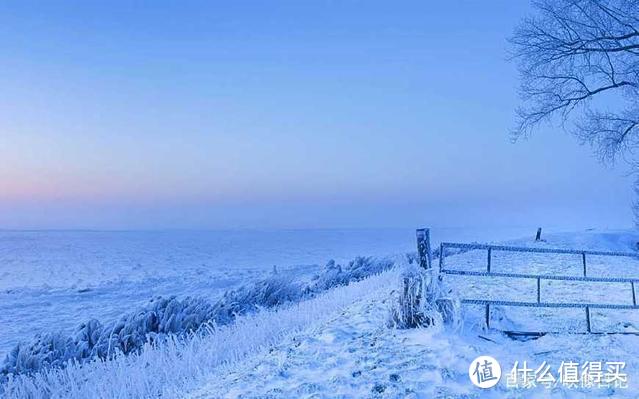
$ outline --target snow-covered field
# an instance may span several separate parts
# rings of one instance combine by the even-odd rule
[[[569,335],[561,332],[523,343],[482,328],[483,309],[465,308],[461,331],[448,327],[412,330],[389,329],[388,322],[393,295],[400,288],[398,269],[343,287],[335,288],[305,301],[237,318],[233,324],[201,336],[173,340],[157,347],[147,347],[138,355],[42,372],[34,377],[15,381],[8,392],[9,397],[23,397],[36,391],[47,397],[187,397],[191,398],[406,397],[635,397],[639,396],[639,337],[628,335]],[[0,298],[3,346],[6,351],[16,341],[28,340],[37,332],[68,328],[89,318],[108,320],[155,295],[202,296],[214,298],[230,287],[266,275],[275,266],[301,280],[331,258],[342,262],[358,255],[390,256],[415,251],[413,230],[358,231],[286,232],[235,232],[235,238],[225,241],[214,233],[28,233],[0,232]],[[544,361],[556,369],[563,361],[625,361],[629,388],[558,388],[507,389],[504,376],[498,387],[483,391],[473,386],[468,379],[468,366],[475,357],[488,354],[500,360],[505,374],[517,360],[538,366]],[[546,242],[534,244],[530,238],[511,240],[506,238],[531,234],[530,230],[494,232],[432,230],[433,241],[498,241],[512,244],[623,251],[634,251],[639,235],[632,232],[587,232],[544,235]],[[494,254],[493,270],[578,274],[581,261],[564,255]],[[494,309],[494,326],[583,329],[583,313],[570,315],[571,310],[556,311],[555,319],[541,311]],[[556,302],[588,298],[610,303],[627,303],[632,294],[619,287],[557,285],[542,287],[546,300]],[[531,291],[518,289],[525,284],[463,279],[454,282],[448,275],[444,281],[458,296],[471,297],[501,290],[509,299],[531,300]],[[609,260],[591,259],[592,273],[639,276],[639,262],[631,259]],[[623,315],[593,314],[595,329],[615,327],[628,331],[639,330],[636,316],[632,312]],[[485,252],[473,251],[446,258],[448,267],[480,268],[485,265]],[[403,263],[404,256],[394,256],[397,264]],[[85,267],[97,277],[81,272]]]
[[[414,245],[411,230],[328,231],[216,231],[194,232],[183,231],[151,232],[0,232],[0,349],[0,359],[18,342],[32,339],[35,334],[57,330],[69,331],[78,324],[92,319],[111,320],[157,296],[200,296],[214,299],[227,289],[262,277],[276,266],[280,271],[296,275],[311,273],[330,259],[343,262],[364,254],[378,255],[412,250]]]
[[[277,266],[278,270],[297,276],[309,275],[331,259],[343,264],[357,256],[383,256],[401,254],[415,250],[414,229],[356,229],[350,230],[185,231],[113,232],[91,231],[0,231],[0,355],[0,360],[17,343],[30,340],[34,335],[54,330],[69,331],[80,323],[93,319],[104,321],[116,319],[126,312],[147,303],[154,296],[205,297],[214,300],[226,290],[263,277]],[[487,236],[491,239],[503,239],[525,233],[523,229],[436,229],[438,239],[476,240]]]

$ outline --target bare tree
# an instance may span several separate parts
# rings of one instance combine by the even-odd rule
[[[630,155],[639,144],[639,0],[541,0],[533,3],[538,15],[525,19],[517,28],[511,40],[514,48],[514,58],[518,60],[521,77],[521,95],[524,105],[517,110],[518,123],[513,135],[517,138],[526,134],[543,121],[561,120],[562,125],[584,142],[592,144],[602,161],[613,162],[620,156],[635,162]]]
[[[511,40],[514,50],[514,58],[518,60],[521,79],[520,94],[524,104],[517,109],[518,123],[513,133],[514,139],[529,134],[533,128],[543,122],[561,121],[562,126],[573,133],[584,143],[589,143],[603,162],[612,164],[620,157],[630,164],[634,173],[639,176],[639,161],[633,151],[639,147],[639,0],[540,0],[532,3],[538,15],[523,20],[517,28]],[[639,225],[639,200],[632,206]],[[635,191],[639,199],[639,177],[635,183]]]

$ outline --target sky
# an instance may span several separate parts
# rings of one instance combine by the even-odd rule
[[[0,229],[177,229],[413,227],[428,226],[546,226],[572,228],[632,226],[632,180],[622,166],[603,167],[590,150],[556,126],[544,126],[528,139],[512,143],[508,132],[514,125],[518,78],[515,64],[508,60],[508,38],[518,21],[532,10],[525,1],[453,1],[447,2],[319,1],[108,1],[7,1],[0,4]]]

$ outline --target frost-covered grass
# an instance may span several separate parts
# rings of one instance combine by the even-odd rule
[[[424,327],[430,327],[434,325],[451,324],[460,324],[460,302],[445,293],[441,283],[433,269],[425,271],[412,262],[402,271],[400,281],[396,283],[398,288],[393,291],[394,295],[391,303],[389,324],[393,327],[401,329]]]
[[[235,322],[226,326],[208,329],[185,337],[171,336],[154,344],[146,343],[140,352],[127,356],[119,355],[110,360],[96,359],[85,364],[71,363],[66,368],[49,369],[30,375],[11,376],[4,386],[4,398],[84,398],[145,397],[178,397],[184,389],[194,386],[220,367],[231,365],[235,362],[278,342],[290,335],[314,324],[325,321],[342,308],[390,286],[398,278],[396,272],[390,271],[316,295],[313,299],[292,304],[273,310],[267,310],[237,318]]]
[[[67,366],[71,362],[85,362],[94,358],[108,359],[118,354],[127,355],[141,350],[145,345],[168,339],[173,335],[180,337],[192,334],[205,334],[218,327],[230,324],[239,316],[255,312],[260,309],[269,308],[306,299],[332,288],[354,282],[389,269],[394,265],[391,261],[360,257],[343,266],[337,265],[332,261],[306,285],[285,274],[274,273],[271,277],[229,291],[213,304],[202,298],[155,298],[147,305],[123,316],[119,320],[102,325],[97,319],[81,324],[70,337],[58,332],[51,332],[38,336],[29,344],[16,346],[6,358],[0,371],[0,381],[6,380],[6,375],[36,372],[46,368]]]

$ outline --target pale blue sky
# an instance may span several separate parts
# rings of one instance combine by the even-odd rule
[[[525,1],[457,2],[272,1],[180,2],[17,1],[0,3],[0,228],[302,228],[325,227],[531,225],[621,227],[631,225],[631,180],[619,169],[604,169],[583,146],[557,128],[546,128],[530,139],[511,145],[507,131],[513,126],[517,79],[515,66],[507,60],[507,37],[529,8]]]

